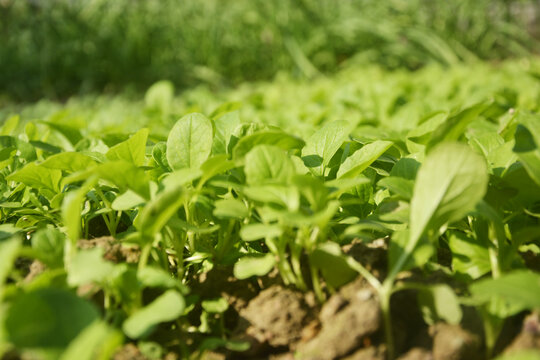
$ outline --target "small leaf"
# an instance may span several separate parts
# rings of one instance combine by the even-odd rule
[[[110,148],[106,155],[107,158],[112,161],[119,160],[130,162],[137,166],[144,166],[145,161],[146,144],[149,130],[145,128],[140,130],[127,140],[116,145]]]
[[[155,162],[161,167],[168,170],[170,169],[167,159],[166,152],[167,146],[165,142],[157,142],[152,149],[152,156]]]
[[[83,360],[94,360],[98,359],[102,360],[112,358],[122,344],[123,337],[121,333],[108,325],[103,321],[96,321],[81,331],[78,335],[69,345],[65,351],[61,355],[60,360],[70,360],[74,359]]]
[[[524,270],[518,270],[506,274],[496,279],[490,279],[480,280],[474,283],[470,286],[470,290],[474,297],[485,301],[489,301],[496,297],[504,300],[512,304],[515,311],[517,312],[521,310],[536,309],[540,308],[540,274]]]
[[[241,228],[240,233],[240,237],[245,241],[251,241],[263,239],[267,237],[272,238],[281,236],[283,232],[282,228],[278,225],[270,225],[257,223],[255,224],[251,224],[245,225]]]
[[[276,262],[273,254],[268,253],[262,256],[255,256],[251,255],[245,256],[241,258],[235,263],[233,272],[235,277],[238,279],[246,279],[252,276],[261,276],[265,275],[271,271],[274,267]]]
[[[427,150],[438,144],[444,142],[457,141],[463,134],[469,124],[473,121],[485,110],[489,107],[489,104],[482,102],[469,107],[449,117],[440,125],[434,130],[430,140],[427,145]]]
[[[46,168],[64,170],[70,172],[84,171],[96,165],[96,161],[91,157],[87,155],[81,153],[75,152],[65,152],[56,154],[49,157],[40,165]]]
[[[302,156],[309,162],[309,157],[314,158],[320,158],[320,162],[318,165],[312,162],[313,166],[310,168],[318,176],[323,176],[322,169],[327,167],[332,158],[342,145],[348,138],[351,128],[351,124],[346,121],[340,120],[326,124],[312,135],[306,142],[306,144],[302,151]]]
[[[387,177],[383,178],[376,184],[381,187],[387,188],[390,192],[399,196],[403,199],[407,201],[411,199],[413,191],[414,184],[413,180],[408,180],[404,178],[392,176]]]
[[[86,285],[92,283],[97,283],[99,284],[105,281],[110,275],[113,272],[114,264],[103,259],[103,249],[98,247],[86,250],[80,250],[71,260],[68,274],[67,281],[70,286],[77,286]]]
[[[240,125],[240,120],[238,111],[233,111],[224,114],[214,119],[215,131],[212,150],[212,154],[226,154],[230,141],[235,129]]]
[[[246,180],[248,184],[253,184],[262,185],[268,183],[288,183],[291,178],[294,174],[295,168],[293,163],[284,151],[274,146],[262,145],[258,145],[251,150],[246,156],[246,164],[244,170],[246,174]]]
[[[111,205],[112,209],[121,211],[128,210],[132,209],[144,203],[146,200],[142,197],[133,191],[128,189],[128,190],[114,199]]]
[[[366,145],[354,153],[343,162],[340,167],[337,174],[337,178],[351,178],[355,177],[361,173],[390,148],[394,144],[389,141],[381,141],[379,140]]]
[[[222,218],[227,218],[242,219],[247,217],[249,213],[247,208],[245,204],[241,200],[235,199],[226,199],[224,200],[218,200],[214,203],[215,207],[213,213],[215,217]]]
[[[252,149],[256,146],[263,145],[270,145],[284,150],[299,149],[304,146],[304,141],[297,137],[288,134],[279,130],[267,130],[265,131],[260,131],[250,135],[241,138],[233,148],[233,159],[239,159],[245,156]]]
[[[90,178],[82,187],[76,190],[68,192],[64,197],[61,208],[62,220],[67,229],[67,234],[72,243],[76,243],[79,239],[81,230],[81,218],[82,206],[85,200],[86,195],[92,186],[97,182],[97,178]]]
[[[62,173],[60,170],[47,168],[41,165],[37,165],[34,163],[29,163],[23,168],[13,173],[6,177],[6,180],[20,182],[30,187],[37,189],[45,188],[57,193],[61,191],[59,185],[62,177]]]
[[[198,169],[208,158],[211,152],[213,137],[213,129],[212,122],[202,114],[194,113],[182,117],[174,126],[169,134],[167,141],[167,158],[169,166],[174,170],[185,168],[191,168]]]
[[[294,211],[298,210],[300,203],[298,188],[285,185],[275,185],[270,185],[251,186],[244,188],[244,193],[252,200],[264,203],[270,203],[280,205],[285,207],[290,211]]]
[[[6,240],[0,242],[0,298],[3,298],[4,283],[14,265],[15,260],[22,245],[20,239],[14,236],[12,239]],[[0,329],[0,333],[2,332]]]
[[[161,192],[156,195],[156,197],[146,204],[140,213],[137,228],[149,239],[153,239],[153,236],[162,229],[184,203],[183,188],[181,185],[175,184],[177,185],[167,187]]]
[[[185,303],[184,299],[180,293],[174,290],[168,290],[147,306],[135,312],[124,321],[122,328],[125,334],[131,338],[136,339],[144,336],[151,332],[154,327],[160,323],[174,320],[181,316],[185,307]]]
[[[324,278],[332,288],[337,288],[353,280],[357,276],[357,272],[348,265],[347,256],[343,254],[339,245],[333,242],[327,242],[317,246],[317,247],[310,255],[310,263],[320,269]]]
[[[32,248],[37,252],[39,259],[49,267],[52,268],[58,268],[63,266],[63,255],[65,236],[62,232],[54,228],[39,229],[32,237]]]
[[[462,313],[458,299],[455,293],[448,285],[440,284],[441,285],[423,286],[418,293],[418,301],[425,320],[430,325],[434,325],[440,318],[450,324],[459,324],[462,318]]]
[[[223,313],[228,309],[229,305],[226,299],[221,297],[215,299],[203,300],[201,303],[202,308],[207,312],[212,313]]]
[[[473,279],[477,279],[483,275],[491,271],[491,266],[488,247],[460,232],[454,231],[449,234],[448,241],[449,248],[452,252],[452,268],[455,272],[468,275]]]

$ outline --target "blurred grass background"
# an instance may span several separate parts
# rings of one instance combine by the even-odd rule
[[[376,63],[387,69],[417,69],[434,61],[445,65],[482,60],[498,61],[510,57],[520,57],[539,52],[540,1],[534,0],[201,0],[0,0],[0,93],[4,102],[31,101],[41,98],[63,100],[70,96],[91,93],[138,93],[160,79],[168,79],[180,90],[202,83],[218,88],[237,84],[244,81],[271,79],[282,70],[294,76],[311,78],[323,73],[332,73],[347,65]]]

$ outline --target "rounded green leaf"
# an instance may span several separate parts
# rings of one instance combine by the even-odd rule
[[[434,148],[432,152],[427,156],[418,173],[415,184],[411,202],[410,219],[410,239],[416,241],[428,227],[438,228],[444,224],[459,220],[472,210],[483,197],[486,192],[489,177],[486,161],[467,146],[459,143],[444,143]]]
[[[295,166],[284,150],[274,146],[264,145],[260,145],[253,148],[246,156],[246,163],[245,168],[246,180],[248,184],[253,184],[260,185],[266,183],[287,183],[295,173]]]
[[[19,348],[61,348],[67,346],[85,328],[98,319],[99,315],[97,310],[88,302],[65,290],[50,288],[38,290],[24,294],[17,298],[8,311],[5,322],[5,326],[9,341]]]
[[[167,141],[167,160],[170,167],[174,170],[185,168],[199,168],[208,158],[212,150],[213,132],[213,127],[211,121],[203,115],[198,113],[194,113],[182,117],[174,126],[169,134]]]
[[[274,267],[276,261],[274,255],[269,253],[262,256],[245,256],[243,257],[235,263],[233,272],[235,277],[238,279],[246,279],[252,276],[261,276],[265,275],[271,271]]]
[[[125,334],[132,338],[139,338],[150,332],[154,326],[160,323],[174,320],[183,314],[185,303],[184,299],[180,293],[174,290],[168,290],[147,306],[135,312],[124,322],[122,327]]]

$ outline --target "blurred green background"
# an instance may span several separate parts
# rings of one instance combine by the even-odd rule
[[[140,92],[158,80],[168,79],[180,90],[203,82],[217,88],[234,85],[244,81],[271,79],[281,70],[299,77],[314,77],[322,73],[331,73],[350,64],[376,63],[388,69],[400,68],[417,69],[431,62],[446,64],[484,60],[496,61],[510,57],[519,57],[538,52],[540,2],[529,0],[282,0],[0,0],[0,92],[3,101],[32,101],[44,97],[61,101],[70,96],[91,93]]]

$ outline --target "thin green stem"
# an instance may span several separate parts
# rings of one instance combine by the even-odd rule
[[[148,241],[143,247],[141,251],[141,254],[139,262],[138,267],[139,270],[145,268],[148,262],[150,254],[152,247],[152,241]]]
[[[393,334],[392,329],[392,324],[390,304],[390,300],[392,292],[390,286],[383,286],[379,292],[379,300],[382,313],[383,317],[385,337],[386,338],[387,354],[387,360],[393,360],[395,357],[395,347]]]
[[[310,270],[312,282],[313,289],[318,301],[321,303],[323,303],[325,299],[325,296],[323,292],[321,287],[319,274],[317,268],[311,265],[310,266]]]

